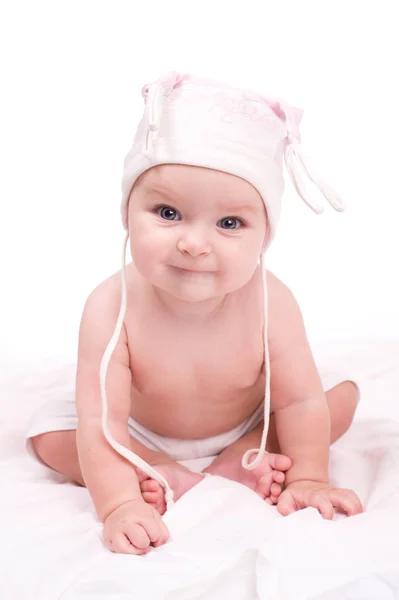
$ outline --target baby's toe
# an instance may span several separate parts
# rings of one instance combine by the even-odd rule
[[[166,511],[166,505],[164,497],[164,494],[160,495],[162,496],[158,496],[158,499],[154,507],[159,513],[161,515],[163,515]]]
[[[145,480],[148,480],[148,475],[138,467],[135,467],[136,472],[139,482],[140,483],[141,483]]]
[[[273,479],[272,478],[272,473],[270,472],[262,476],[258,480],[255,488],[255,492],[263,499],[267,498],[270,494],[270,490]]]
[[[154,492],[142,492],[142,496],[145,502],[149,504],[158,511],[161,516],[166,512],[166,506],[164,497],[164,493]]]
[[[273,479],[276,483],[281,484],[284,482],[285,478],[285,474],[281,471],[273,471]]]
[[[159,501],[159,497],[157,493],[155,492],[142,492],[142,496],[145,502],[147,503],[155,506],[158,502]]]
[[[140,484],[140,488],[142,492],[158,492],[160,488],[160,484],[156,481],[152,479],[148,479],[146,480],[141,482]]]
[[[285,471],[289,469],[292,465],[292,460],[288,457],[284,455],[271,453],[267,455],[268,461],[272,468],[278,471]]]
[[[279,499],[278,498],[282,491],[282,486],[275,482],[271,484],[270,489],[270,497]]]
[[[277,504],[280,496],[282,492],[282,486],[276,483],[273,483],[270,488],[270,495],[268,499],[270,504],[273,505]]]

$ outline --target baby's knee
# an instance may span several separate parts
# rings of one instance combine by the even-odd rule
[[[353,406],[353,408],[356,408],[360,398],[358,386],[352,381],[347,380],[340,384],[341,387],[340,392],[345,401],[348,406]]]
[[[336,404],[341,409],[345,407],[349,409],[352,407],[355,408],[359,401],[359,391],[357,386],[353,381],[347,380],[338,384],[333,388],[326,392],[326,396],[329,404]]]
[[[58,431],[53,431],[37,435],[31,438],[32,445],[36,453],[45,464],[49,466],[53,466],[54,461],[59,453],[65,452],[66,433],[70,433],[72,432]]]

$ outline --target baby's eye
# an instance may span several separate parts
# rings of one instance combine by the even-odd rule
[[[158,206],[156,210],[157,212],[163,219],[171,221],[175,220],[179,220],[180,216],[179,218],[178,212],[174,209],[170,207],[166,206]]]
[[[241,227],[245,224],[239,219],[230,217],[225,217],[227,218],[224,218],[219,222],[221,227],[225,229],[233,230]]]

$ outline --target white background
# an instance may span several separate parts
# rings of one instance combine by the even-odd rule
[[[75,354],[80,315],[86,296],[100,281],[119,269],[123,234],[119,213],[121,168],[142,111],[141,87],[164,72],[175,70],[213,78],[280,97],[305,110],[301,128],[304,150],[348,203],[347,212],[338,215],[328,208],[323,216],[315,216],[296,195],[287,175],[284,211],[278,235],[269,253],[269,267],[291,287],[300,302],[311,340],[329,341],[392,339],[399,338],[398,299],[398,160],[399,114],[397,1],[221,1],[182,2],[88,1],[21,2],[12,0],[0,4],[1,107],[0,116],[0,246],[1,268],[0,323],[0,367],[17,360]]]

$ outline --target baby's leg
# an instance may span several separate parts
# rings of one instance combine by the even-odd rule
[[[359,394],[357,386],[352,381],[344,381],[325,393],[330,413],[330,442],[331,444],[340,438],[348,429],[352,423],[359,399]],[[279,453],[280,451],[276,430],[274,415],[271,415],[268,437],[267,448],[269,452]]]
[[[239,482],[253,490],[263,499],[270,504],[276,504],[282,489],[282,485],[285,479],[285,473],[291,466],[292,462],[289,457],[277,453],[273,453],[269,443],[270,433],[268,437],[267,446],[268,453],[263,458],[259,465],[253,470],[245,470],[241,463],[242,459],[245,452],[250,449],[259,447],[261,440],[263,429],[263,421],[252,430],[225,449],[203,472],[221,476]]]
[[[82,486],[85,486],[79,463],[76,442],[76,430],[67,430],[65,431],[53,431],[44,433],[31,438],[32,444],[35,451],[38,456],[47,466],[64,475],[74,482]]]
[[[357,387],[352,381],[346,381],[336,386],[327,392],[326,396],[330,412],[331,434],[331,444],[338,439],[346,432],[352,423],[359,400],[359,392]]]
[[[255,491],[268,502],[272,504],[276,503],[281,492],[285,477],[284,472],[290,468],[291,460],[286,456],[279,454],[280,450],[276,431],[274,415],[271,415],[267,442],[267,449],[268,453],[257,468],[252,471],[245,470],[241,464],[242,455],[249,449],[258,447],[260,443],[263,429],[263,421],[255,429],[224,450],[204,472],[223,476],[242,483]],[[331,443],[337,440],[349,427],[353,419],[358,401],[358,391],[356,385],[346,380],[325,393],[331,416]]]
[[[37,454],[46,465],[84,487],[85,485],[79,462],[76,441],[76,430],[68,430],[43,433],[32,438],[32,444]],[[203,475],[193,472],[177,463],[164,454],[150,449],[132,437],[130,437],[130,449],[158,471],[168,482],[174,492],[176,500],[203,479]],[[156,494],[152,493],[151,486],[144,486],[145,490],[144,499],[152,504],[163,514],[166,508],[163,491],[158,485]],[[149,480],[148,476],[137,468],[136,470],[142,486],[142,481]]]

